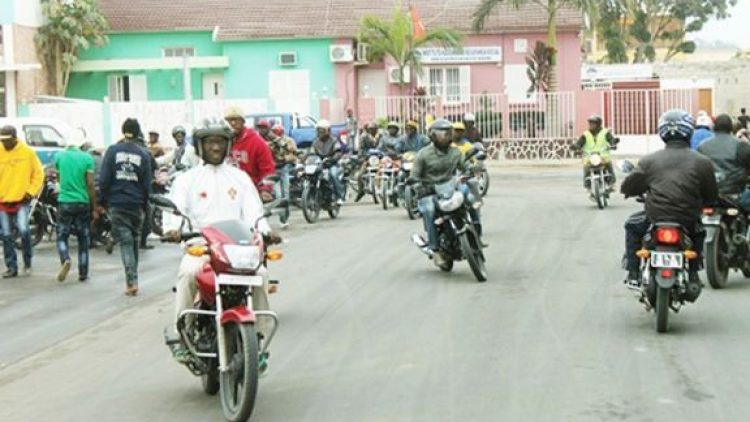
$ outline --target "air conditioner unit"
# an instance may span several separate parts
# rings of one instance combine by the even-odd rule
[[[297,66],[297,52],[279,52],[278,62],[280,66]]]
[[[358,43],[357,45],[356,58],[356,62],[359,63],[364,64],[368,64],[369,62],[368,57],[369,45],[366,43]]]
[[[329,57],[331,62],[336,63],[345,63],[354,61],[353,49],[351,45],[331,45],[329,51]]]
[[[399,76],[399,68],[396,66],[392,66],[387,68],[388,74],[388,81],[392,84],[396,84],[400,83]],[[403,83],[410,83],[410,72],[409,68],[403,68]]]

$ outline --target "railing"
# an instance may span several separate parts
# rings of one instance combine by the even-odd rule
[[[668,110],[677,108],[685,110],[691,113],[695,113],[695,91],[690,89],[676,90],[662,90],[651,89],[647,90],[615,90],[603,92],[603,110],[605,125],[620,135],[650,135],[656,132],[659,117]]]

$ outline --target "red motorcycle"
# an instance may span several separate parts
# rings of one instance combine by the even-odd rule
[[[204,391],[211,396],[219,392],[225,417],[230,422],[248,421],[252,413],[256,398],[260,369],[267,366],[268,349],[278,326],[278,317],[273,311],[253,310],[253,296],[263,293],[264,283],[260,271],[268,261],[276,261],[282,258],[280,251],[267,250],[263,237],[257,229],[258,220],[252,229],[245,223],[236,220],[217,222],[194,233],[189,219],[181,214],[175,205],[168,199],[155,195],[150,198],[152,204],[183,219],[183,229],[186,223],[189,231],[182,233],[181,240],[187,242],[186,253],[198,257],[207,256],[208,260],[197,275],[198,298],[193,309],[183,311],[176,323],[180,339],[170,339],[165,335],[166,344],[172,348],[181,343],[188,351],[189,355],[184,363],[193,374],[201,377]],[[272,328],[266,339],[257,330],[256,324],[260,318],[268,318],[272,323]]]

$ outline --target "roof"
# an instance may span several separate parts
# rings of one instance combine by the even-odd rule
[[[224,41],[255,39],[307,38],[348,38],[356,35],[361,18],[369,14],[387,18],[392,12],[395,2],[366,0],[290,0],[276,1],[250,0],[187,0],[167,2],[163,0],[98,0],[103,12],[108,20],[113,32],[148,32],[182,30],[213,30],[218,27],[217,39]],[[411,0],[418,10],[426,27],[436,26],[452,28],[464,33],[471,33],[472,15],[482,0]],[[517,9],[508,4],[501,4],[487,21],[483,32],[489,34],[547,31],[547,12],[535,3],[530,2]],[[564,7],[558,13],[557,24],[559,30],[579,30],[583,23],[582,14],[574,8]]]

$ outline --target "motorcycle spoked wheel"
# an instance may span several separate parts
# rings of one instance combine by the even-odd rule
[[[459,238],[462,254],[469,264],[470,268],[476,279],[480,282],[486,282],[488,277],[482,251],[478,241],[473,236],[473,232],[467,231],[459,236]]]
[[[489,189],[490,185],[490,178],[488,170],[486,168],[481,170],[478,178],[479,184],[478,182],[479,192],[481,197],[485,197]]]
[[[390,200],[388,192],[388,187],[389,181],[385,180],[381,181],[381,186],[380,199],[384,210],[388,210],[389,206],[389,202]]]
[[[248,420],[252,413],[257,396],[259,372],[258,368],[259,348],[257,334],[254,326],[249,324],[230,323],[224,327],[227,356],[227,370],[219,373],[220,385],[220,395],[225,418],[231,422],[243,422]]]
[[[418,213],[417,206],[415,196],[413,190],[411,186],[406,186],[404,192],[404,205],[406,209],[408,217],[412,220],[417,219]]]
[[[163,235],[163,211],[157,207],[150,207],[150,215],[151,229],[154,234],[161,236]]]
[[[317,189],[313,188],[308,182],[305,182],[302,193],[302,204],[303,216],[308,223],[313,224],[318,220],[320,212],[320,206]]]
[[[669,307],[671,299],[671,289],[656,286],[656,302],[654,307],[656,314],[656,331],[660,333],[664,333],[668,331],[668,327]]]
[[[727,249],[726,240],[724,234],[724,228],[720,227],[714,234],[714,238],[712,242],[706,244],[706,273],[709,283],[713,289],[721,289],[726,287],[728,277],[729,267],[728,260],[725,254]]]
[[[594,184],[594,195],[597,206],[601,211],[607,206],[606,201],[604,197],[603,189],[601,179],[598,179],[593,182]]]

